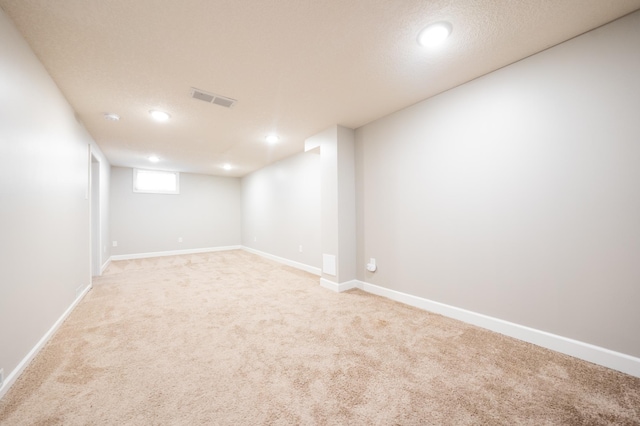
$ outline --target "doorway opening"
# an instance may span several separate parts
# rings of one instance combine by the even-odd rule
[[[100,210],[100,161],[91,153],[90,176],[90,220],[91,228],[90,233],[91,271],[91,276],[100,276],[102,272],[101,239]]]

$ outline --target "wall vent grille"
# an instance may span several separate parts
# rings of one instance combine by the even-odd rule
[[[195,99],[201,100],[206,102],[218,105],[226,108],[230,108],[234,106],[237,100],[223,96],[208,92],[195,88],[191,88],[191,97]]]

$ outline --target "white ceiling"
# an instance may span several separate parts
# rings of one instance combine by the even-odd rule
[[[277,160],[302,151],[305,139],[334,124],[355,128],[564,41],[640,8],[640,0],[210,0],[0,0],[0,4],[18,27],[112,164],[239,177]],[[415,43],[417,34],[426,24],[445,19],[453,24],[453,34],[439,51],[429,51]],[[231,110],[190,98],[191,86],[238,100]],[[147,111],[155,108],[170,112],[172,120],[160,124],[151,120]],[[280,143],[268,146],[263,139],[273,131],[280,135]],[[103,118],[105,112],[120,114],[121,120],[114,123]],[[155,153],[162,161],[152,165],[147,158]],[[224,162],[234,165],[231,171],[222,170]]]

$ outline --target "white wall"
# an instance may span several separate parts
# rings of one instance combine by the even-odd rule
[[[0,264],[0,365],[7,379],[15,375],[19,365],[76,299],[76,289],[90,285],[89,206],[89,144],[99,158],[104,158],[87,131],[76,119],[73,111],[50,77],[5,13],[0,9],[0,126]],[[108,226],[104,223],[103,229],[108,233]],[[106,201],[106,192],[101,195]],[[104,167],[109,168],[105,159]]]
[[[640,345],[640,151],[640,11],[625,18],[365,126],[357,130],[357,160],[359,235],[359,278],[373,284],[477,312],[638,357]],[[374,275],[365,271],[364,263],[370,256],[377,259],[379,270]]]
[[[236,246],[241,244],[241,220],[240,179],[185,173],[180,173],[180,194],[174,195],[133,193],[133,168],[112,167],[110,184],[111,196],[110,214],[111,226],[111,241],[118,241],[118,247],[111,247],[112,255],[127,255],[182,250]],[[183,237],[183,243],[178,242],[179,237]]]
[[[316,268],[321,268],[321,220],[320,187],[321,183],[320,156],[316,153],[310,152],[296,155],[275,163],[242,178],[242,224],[243,230],[242,245],[266,253]],[[302,253],[298,252],[301,244],[303,249]]]

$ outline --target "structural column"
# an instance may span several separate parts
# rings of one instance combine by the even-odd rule
[[[353,130],[336,125],[307,139],[305,143],[305,151],[319,149],[321,158],[321,196],[322,236],[321,245],[323,255],[321,285],[336,291],[343,291],[350,288],[355,287],[356,271],[356,238],[355,163],[355,135]]]

